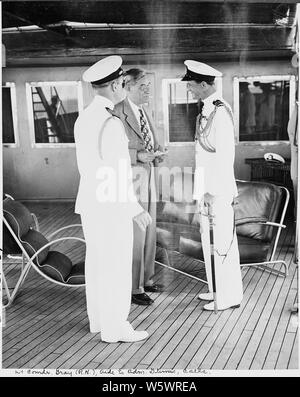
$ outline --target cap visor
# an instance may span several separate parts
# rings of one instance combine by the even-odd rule
[[[184,77],[180,80],[183,81],[189,81],[192,79],[188,76],[187,75],[183,76]]]

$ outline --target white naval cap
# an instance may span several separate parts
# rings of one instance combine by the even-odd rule
[[[122,63],[122,58],[117,55],[112,55],[114,56],[109,56],[102,59],[97,62],[90,67],[84,72],[82,77],[84,81],[89,82],[93,84],[100,85],[113,80],[124,74],[124,72],[121,67]]]
[[[213,81],[215,77],[221,77],[222,73],[219,71],[208,65],[204,63],[192,60],[185,60],[184,63],[186,67],[186,73],[184,77],[183,76],[182,81],[188,81],[192,80],[199,81]]]

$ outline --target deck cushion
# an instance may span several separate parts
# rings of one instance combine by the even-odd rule
[[[201,238],[198,227],[186,225],[181,225],[164,222],[159,222],[157,225],[157,245],[171,251],[176,251],[191,257],[202,261],[204,260],[201,242]],[[257,263],[267,260],[270,247],[269,243],[260,240],[247,237],[241,235],[237,235],[241,263]]]
[[[64,283],[67,279],[71,272],[72,268],[72,263],[70,259],[65,255],[59,252],[55,251],[49,251],[48,255],[44,262],[38,268],[44,273],[55,280]]]
[[[41,248],[48,243],[48,240],[39,232],[35,230],[29,230],[27,234],[23,236],[21,240],[20,241],[22,244],[24,248],[30,257]],[[46,247],[46,248],[42,250],[34,260],[34,264],[35,263],[39,265],[43,264],[43,263],[47,256],[49,251],[49,247]]]
[[[7,221],[14,232],[18,237],[21,237],[29,231],[29,229],[33,222],[32,216],[29,210],[21,203],[8,198],[3,201],[3,213]]]
[[[256,263],[263,262],[268,260],[268,255],[270,248],[270,243],[262,241],[240,235],[238,235],[238,244],[240,256],[240,260],[241,264],[252,263]]]
[[[234,209],[235,215],[235,221],[237,228],[237,234],[243,236],[253,238],[257,240],[265,241],[270,243],[272,239],[274,231],[272,227],[261,224],[261,222],[271,221],[272,222],[277,222],[282,198],[282,190],[277,186],[272,184],[257,182],[245,182],[237,181],[237,185],[239,194],[235,201]]]
[[[3,252],[6,254],[12,254],[10,255],[18,254],[22,254],[21,249],[16,242],[10,232],[7,228],[5,224],[3,222]]]
[[[66,283],[69,284],[75,285],[76,284],[85,284],[85,276],[84,271],[85,271],[84,267],[85,263],[83,262],[81,262],[74,265],[73,266],[69,275],[67,279],[66,278]]]

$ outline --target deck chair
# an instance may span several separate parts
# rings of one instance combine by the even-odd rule
[[[62,286],[71,287],[85,286],[84,267],[84,262],[73,264],[71,260],[64,254],[50,249],[53,244],[63,241],[70,240],[75,240],[85,244],[84,239],[77,237],[69,236],[52,239],[57,234],[68,229],[82,226],[76,224],[63,227],[55,231],[47,238],[40,232],[37,217],[33,214],[21,203],[13,199],[11,196],[5,195],[3,199],[3,254],[7,256],[12,255],[21,255],[22,263],[20,275],[11,293],[8,287],[3,267],[3,284],[7,299],[6,303],[2,305],[4,309],[11,305],[25,280],[31,267],[49,281]]]
[[[248,266],[255,266],[266,271],[285,277],[288,273],[288,267],[284,260],[274,260],[281,232],[286,226],[283,224],[290,196],[288,191],[285,187],[277,186],[273,184],[260,182],[241,181],[237,180],[238,196],[234,205],[236,230],[240,255],[241,267]],[[193,200],[178,202],[173,201],[174,193],[169,201],[159,201],[157,208],[157,246],[163,250],[164,264],[158,254],[156,262],[173,270],[203,282],[207,284],[207,281],[172,267],[170,261],[168,252],[171,251],[186,255],[203,263],[204,259],[201,242],[199,218]],[[273,268],[275,264],[280,265],[280,270]],[[171,191],[175,192],[176,188],[171,187]],[[285,271],[280,271],[282,265]]]

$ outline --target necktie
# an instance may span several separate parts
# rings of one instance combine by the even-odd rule
[[[144,140],[145,148],[146,150],[150,152],[154,152],[154,149],[152,144],[150,132],[147,126],[147,123],[143,112],[142,109],[139,109],[140,117],[141,132]]]

